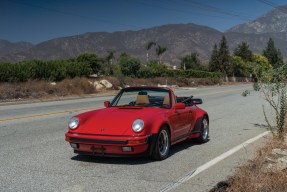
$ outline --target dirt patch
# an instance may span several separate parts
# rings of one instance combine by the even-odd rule
[[[235,175],[231,177],[226,181],[221,182],[216,185],[210,192],[251,192],[255,191],[266,192],[287,192],[287,171],[286,167],[282,167],[282,161],[280,161],[283,157],[287,158],[287,143],[277,138],[274,138],[262,148],[258,152],[257,157],[251,160],[245,165],[238,168]],[[275,165],[276,161],[279,164]]]
[[[57,83],[53,82],[41,81],[37,81],[35,80],[26,82],[18,83],[0,83],[0,101],[10,101],[30,99],[48,99],[54,97],[62,97],[75,95],[94,94],[96,93],[96,89],[94,87],[89,81],[88,79],[84,78],[76,78],[72,79],[66,79],[62,81]]]
[[[34,80],[25,82],[15,83],[0,83],[0,102],[3,103],[11,102],[28,101],[36,101],[34,100],[43,101],[60,100],[65,99],[82,98],[99,96],[114,95],[123,87],[128,86],[139,86],[144,85],[151,86],[166,85],[170,87],[199,87],[206,86],[219,85],[226,84],[219,79],[215,78],[193,78],[171,77],[160,77],[148,79],[138,78],[125,77],[121,83],[118,78],[111,76],[106,77],[96,78],[91,79],[85,78],[81,78],[77,77],[73,79],[65,79],[60,82],[51,82],[39,80]],[[100,89],[96,89],[95,82],[96,81],[100,82],[102,80],[106,80],[112,84],[112,88],[108,89],[104,87]],[[232,83],[232,85],[240,83]]]

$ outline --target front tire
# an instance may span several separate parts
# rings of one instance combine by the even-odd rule
[[[204,143],[208,141],[209,139],[209,122],[207,117],[205,115],[202,119],[201,123],[200,136],[200,137],[195,140],[200,143]]]
[[[169,154],[170,148],[170,135],[169,131],[167,127],[162,127],[159,132],[157,136],[155,145],[153,150],[152,157],[153,159],[158,160],[163,160],[167,158]]]

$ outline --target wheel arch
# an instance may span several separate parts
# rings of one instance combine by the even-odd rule
[[[207,113],[206,112],[203,116],[203,118],[206,117],[208,121],[209,124],[209,117]]]

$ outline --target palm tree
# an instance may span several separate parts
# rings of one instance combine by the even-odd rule
[[[156,53],[159,58],[159,61],[161,64],[162,60],[162,56],[167,50],[167,48],[165,47],[161,47],[159,44],[156,49]]]
[[[115,58],[114,55],[115,51],[108,51],[108,54],[106,58],[109,64],[112,65],[113,63],[113,59]]]
[[[113,63],[113,59],[115,58],[114,55],[115,51],[108,51],[108,55],[106,57],[107,64],[107,68],[106,71],[107,75],[109,75],[111,71],[111,67]]]
[[[146,44],[145,48],[146,50],[147,64],[149,61],[149,52],[148,52],[152,47],[156,45],[156,43],[152,41],[150,41]]]

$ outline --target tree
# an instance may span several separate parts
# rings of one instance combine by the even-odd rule
[[[259,54],[253,54],[252,56],[252,60],[253,66],[250,67],[253,69],[257,68],[257,70],[262,71],[269,71],[272,67],[272,65],[271,65],[266,57]],[[257,74],[259,73],[257,72],[256,72]]]
[[[286,70],[287,64],[282,65],[275,68],[270,68],[266,70],[261,71],[258,75],[256,74],[257,79],[256,86],[258,91],[259,89],[264,98],[271,109],[271,113],[267,114],[263,105],[263,109],[264,117],[269,129],[272,131],[273,135],[277,136],[281,139],[284,139],[287,127],[286,125],[287,111],[287,83]],[[275,127],[272,125],[276,125]]]
[[[156,53],[159,58],[159,62],[162,63],[162,56],[167,50],[167,48],[165,47],[161,47],[159,44],[156,49]]]
[[[282,64],[283,66],[283,57],[279,48],[278,50],[275,46],[274,42],[272,38],[270,38],[265,49],[263,50],[263,54],[268,60],[271,65],[276,68],[281,66]]]
[[[187,70],[192,69],[198,69],[200,67],[200,63],[201,63],[198,57],[199,56],[198,53],[194,52],[192,53],[187,55],[182,58],[181,59],[181,69]]]
[[[105,59],[106,59],[106,63],[105,70],[104,70],[106,75],[110,75],[111,73],[113,61],[113,59],[115,59],[114,55],[115,51],[108,51],[108,54]]]
[[[246,62],[239,56],[233,56],[232,58],[233,68],[233,72],[236,77],[248,77],[251,73],[249,69],[249,67],[247,63],[248,62]]]
[[[152,47],[156,45],[156,43],[152,41],[149,41],[146,45],[145,47],[146,51],[147,62],[149,62],[149,51]]]
[[[227,41],[225,37],[226,36],[222,36],[222,39],[221,39],[218,51],[218,55],[217,57],[219,64],[219,71],[227,75],[233,75],[233,69],[231,57],[229,53],[228,47],[227,45]]]
[[[241,57],[241,58],[244,62],[251,61],[252,59],[252,52],[249,48],[249,45],[245,42],[243,42],[237,46],[234,51],[233,55],[236,56]]]
[[[123,74],[123,75],[127,76],[136,77],[137,73],[140,68],[140,60],[137,58],[132,57],[128,56],[124,56],[126,55],[122,56],[121,56],[119,60],[119,65],[121,69],[121,71]]]
[[[213,72],[217,72],[221,71],[219,69],[220,62],[219,64],[218,55],[218,51],[217,44],[214,44],[213,50],[211,56],[209,63],[209,71]]]
[[[88,53],[84,53],[80,55],[76,58],[76,61],[81,62],[83,62],[87,64],[91,68],[93,73],[96,74],[100,74],[98,73],[102,72],[102,69],[104,61],[103,59],[98,57],[96,54]]]

